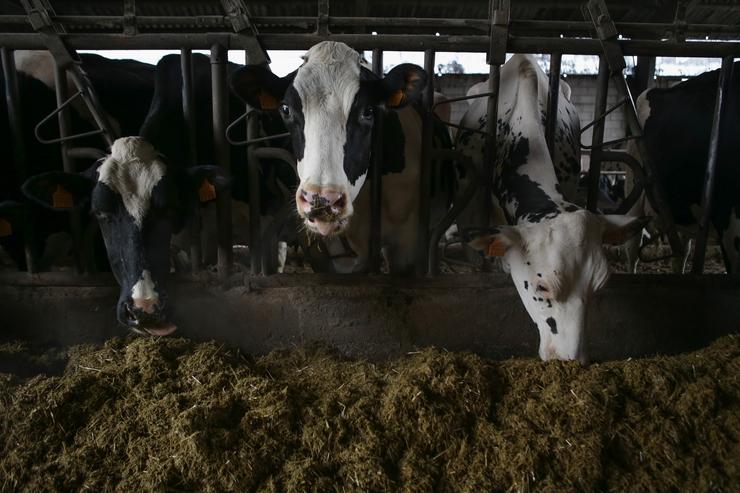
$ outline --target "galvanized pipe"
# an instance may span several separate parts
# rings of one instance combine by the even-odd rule
[[[733,57],[729,56],[723,59],[721,68],[716,97],[709,144],[708,157],[701,202],[702,210],[702,215],[699,221],[695,250],[692,266],[692,274],[699,275],[703,273],[708,235],[711,223],[714,201],[714,194],[717,171],[722,120],[726,112],[727,101],[730,97],[731,83],[733,75]]]
[[[560,78],[562,55],[559,53],[552,53],[550,61],[549,88],[548,99],[548,107],[546,117],[546,144],[554,161],[554,139],[557,122],[560,86]]]
[[[183,118],[186,132],[185,154],[186,166],[191,167],[197,164],[197,133],[195,107],[195,98],[193,85],[192,50],[185,48],[180,53],[182,85],[181,89]],[[190,252],[191,272],[196,273],[201,269],[202,257],[200,226],[200,202],[194,195],[193,200],[192,214],[188,219],[188,232],[190,239]]]
[[[426,276],[428,267],[429,229],[431,197],[432,157],[433,133],[433,112],[434,96],[435,52],[427,49],[424,54],[424,68],[427,74],[426,87],[423,94],[422,104],[424,109],[422,130],[419,195],[420,199],[419,206],[416,252],[416,262],[415,269],[417,276]]]
[[[69,211],[70,225],[73,249],[73,255],[77,272],[81,275],[85,270],[90,271],[94,264],[92,258],[84,259],[85,266],[81,257],[82,247],[82,229],[80,212],[76,210]],[[55,60],[54,69],[55,91],[57,105],[60,106],[64,103],[67,97],[68,89],[66,71],[58,66]],[[57,114],[60,139],[63,139],[70,134],[71,126],[69,115],[63,107]],[[68,151],[69,147],[68,143],[62,140],[60,146],[63,166],[63,170],[68,173],[75,173],[76,171],[73,159],[69,156]]]
[[[229,175],[230,170],[230,149],[225,137],[225,132],[228,121],[228,107],[227,64],[227,50],[222,44],[216,43],[211,46],[210,58],[211,62],[212,116],[215,162]],[[227,191],[217,194],[216,200],[217,212],[218,258],[218,270],[221,280],[227,280],[232,268],[233,258],[231,214],[231,197],[230,188]]]
[[[606,112],[610,72],[609,66],[605,57],[600,57],[599,68],[597,79],[597,89],[594,107],[594,119],[595,123],[592,133],[592,143],[588,176],[587,209],[593,212],[597,210],[600,171],[601,167],[601,147],[603,143],[605,128],[605,118],[599,118]]]
[[[249,241],[251,272],[253,274],[259,274],[261,269],[261,264],[260,260],[262,255],[261,234],[261,218],[260,211],[261,201],[260,178],[260,160],[259,155],[255,152],[259,149],[254,142],[247,147],[247,169],[249,212],[249,233],[250,231]],[[259,135],[259,120],[260,112],[256,111],[249,112],[247,123],[247,141],[254,139]]]
[[[0,47],[0,57],[4,74],[6,104],[7,108],[9,125],[13,144],[13,158],[18,180],[22,182],[28,177],[26,166],[27,162],[26,145],[23,130],[20,95],[13,51],[5,47]],[[24,229],[24,253],[28,274],[37,272],[33,247],[33,210],[29,209],[29,220]]]
[[[409,35],[387,34],[372,35],[364,34],[329,34],[324,36],[313,34],[264,33],[259,36],[261,44],[268,50],[292,50],[307,49],[322,41],[330,40],[345,43],[358,50],[373,49],[424,51],[487,52],[491,39],[485,35]],[[153,33],[128,36],[120,34],[92,33],[64,35],[66,45],[77,50],[88,49],[128,49],[132,50],[153,49],[208,49],[212,44],[213,34],[201,33]],[[740,42],[691,41],[681,42],[646,40],[619,40],[624,56],[678,56],[695,57],[740,56]],[[600,55],[603,50],[598,40],[580,38],[527,37],[511,37],[506,45],[509,53],[550,53]],[[42,36],[35,33],[0,33],[0,45],[14,49],[48,49]],[[253,46],[252,39],[236,34],[218,34],[220,40],[231,49],[247,49]]]
[[[490,63],[489,68],[488,91],[491,95],[487,99],[486,128],[486,135],[484,144],[482,176],[483,182],[482,186],[484,193],[483,202],[486,224],[492,215],[493,209],[492,197],[494,173],[495,172],[497,149],[497,135],[498,103],[500,88],[500,72],[501,66],[496,63]]]
[[[369,273],[379,273],[381,266],[381,253],[382,189],[383,142],[383,113],[379,110],[375,117],[375,124],[373,128],[373,148],[370,175],[371,196],[370,200],[371,206],[368,264]],[[375,49],[372,56],[372,70],[378,77],[383,77],[383,54],[382,50]]]

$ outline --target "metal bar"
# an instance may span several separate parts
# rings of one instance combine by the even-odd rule
[[[473,19],[374,17],[353,17],[329,16],[328,21],[330,25],[337,27],[356,27],[437,28],[468,29],[488,32],[489,22],[483,19]],[[137,27],[166,27],[231,28],[232,24],[227,16],[220,15],[202,15],[198,16],[136,16]],[[510,21],[511,34],[520,35],[524,33],[590,34],[592,27],[590,23],[579,21],[537,20],[518,19]],[[56,22],[62,23],[68,29],[87,27],[106,28],[119,30],[123,27],[124,19],[120,16],[80,16],[58,15],[51,18]],[[660,36],[665,36],[676,29],[678,23],[622,22],[616,24],[617,30],[625,36],[634,37],[638,34]],[[269,28],[287,28],[299,25],[308,28],[317,24],[317,17],[305,16],[253,16],[249,18],[253,25]],[[709,24],[695,23],[679,25],[688,34],[698,36],[725,34],[731,36],[740,36],[740,27],[732,24]],[[0,15],[0,25],[18,24],[25,26],[29,23],[26,15]]]
[[[609,211],[605,213],[613,214],[625,214],[629,212],[633,206],[642,195],[644,188],[644,174],[642,166],[637,159],[625,151],[608,150],[602,152],[601,156],[603,162],[620,162],[628,166],[632,170],[634,183],[633,188],[629,195],[625,198],[615,211]],[[627,175],[622,171],[613,172],[611,171],[602,171],[601,175]]]
[[[595,123],[592,134],[592,150],[590,158],[588,177],[587,210],[594,212],[597,210],[598,192],[598,183],[600,175],[601,159],[601,147],[603,143],[605,127],[605,118],[595,118]],[[597,89],[594,107],[594,114],[599,116],[605,113],[607,105],[607,101],[610,71],[606,58],[602,56],[599,63],[599,69],[597,77]]]
[[[597,148],[603,149],[625,142],[637,139],[641,137],[634,135],[628,135],[622,138],[614,139],[603,143]],[[581,148],[584,149],[591,150],[596,149],[592,146],[590,146],[581,144]]]
[[[733,58],[728,56],[723,59],[717,90],[708,151],[707,165],[702,194],[702,215],[698,224],[699,228],[697,233],[695,251],[692,266],[692,274],[699,275],[703,272],[708,234],[710,228],[714,202],[714,193],[719,155],[720,138],[723,118],[726,112],[727,102],[730,96],[733,73]]]
[[[621,101],[609,108],[600,115],[595,116],[594,120],[580,129],[581,134],[599,122],[604,120],[608,115],[614,111],[627,103],[627,99],[622,99]]]
[[[197,135],[195,107],[195,98],[193,84],[192,50],[182,48],[181,52],[182,102],[182,110],[186,133],[185,158],[187,168],[196,165],[197,155]],[[190,252],[191,272],[196,273],[201,269],[202,255],[200,227],[200,205],[198,200],[193,196],[192,216],[188,218],[188,232],[190,239]]]
[[[322,41],[330,40],[345,43],[358,50],[373,49],[423,51],[427,50],[465,52],[484,52],[488,49],[489,37],[484,35],[408,35],[386,34],[373,35],[363,34],[333,34],[324,36],[315,34],[263,33],[258,37],[265,49],[284,50],[307,49]],[[68,34],[64,36],[65,44],[75,49],[93,49],[97,50],[112,49],[136,50],[147,49],[207,49],[211,47],[213,34],[207,33],[147,33],[128,37],[121,34],[91,33],[87,34]],[[740,42],[689,41],[682,43],[667,41],[622,39],[618,41],[625,56],[676,56],[695,57],[740,56]],[[509,37],[507,51],[511,53],[550,53],[600,55],[602,51],[599,40],[580,38],[522,37]],[[0,45],[15,49],[47,49],[43,37],[35,33],[0,33]],[[246,49],[254,46],[254,38],[235,34],[219,34],[222,43],[230,49]]]
[[[434,94],[435,52],[427,49],[424,54],[424,66],[427,76],[426,87],[423,94],[422,105],[424,109],[422,131],[419,192],[420,200],[419,207],[417,240],[416,247],[416,262],[415,269],[417,276],[423,276],[427,274],[428,261],[427,257],[428,251],[431,192],[432,162],[433,128],[433,113],[432,108],[434,101]]]
[[[69,115],[65,110],[64,105],[68,90],[66,71],[55,62],[54,67],[55,92],[57,105],[63,107],[57,112],[60,140],[60,147],[62,158],[63,170],[68,173],[76,173],[74,162],[68,153],[68,144],[63,140],[69,134],[71,125]],[[86,269],[81,258],[82,246],[82,231],[80,211],[74,210],[69,212],[70,225],[72,240],[74,262],[77,272],[81,275]],[[85,259],[86,266],[89,267],[94,263],[92,259]]]
[[[4,77],[6,101],[9,125],[13,144],[13,158],[18,180],[22,183],[27,177],[27,162],[26,143],[24,138],[20,94],[13,51],[5,47],[0,47],[0,56]],[[24,250],[27,272],[32,273],[37,272],[35,257],[33,249],[33,210],[29,209],[29,220],[24,229]]]
[[[210,58],[211,62],[212,117],[215,161],[217,165],[221,166],[228,175],[230,171],[230,151],[228,143],[225,138],[225,131],[228,120],[228,107],[227,66],[227,51],[223,44],[215,43],[211,46]],[[230,189],[224,193],[219,193],[216,199],[217,217],[218,253],[218,269],[219,275],[223,282],[227,280],[232,268],[233,258],[231,215],[231,196]]]
[[[250,253],[251,273],[256,275],[260,273],[261,267],[262,246],[260,241],[261,237],[261,220],[260,209],[261,205],[260,174],[260,158],[257,152],[258,149],[253,142],[247,149],[247,172],[249,207],[249,247]],[[247,141],[254,140],[259,133],[259,119],[260,113],[257,111],[250,111],[247,121]]]
[[[443,217],[433,229],[430,236],[428,256],[428,270],[430,275],[434,276],[439,274],[439,250],[438,245],[442,236],[460,214],[468,205],[473,198],[478,186],[478,180],[475,178],[478,173],[471,159],[460,152],[448,149],[434,149],[435,159],[442,160],[448,159],[457,161],[463,165],[471,178],[468,182],[465,189],[458,193],[451,206]]]
[[[370,173],[371,180],[370,184],[371,188],[370,195],[371,210],[368,261],[368,269],[370,273],[379,273],[381,268],[382,202],[383,127],[383,112],[378,111],[375,118],[375,124],[373,128],[373,156]],[[375,49],[372,56],[372,70],[378,77],[383,77],[383,50]]]
[[[492,62],[489,66],[488,92],[492,94],[488,99],[487,107],[486,132],[483,153],[484,157],[482,173],[484,196],[483,194],[485,216],[486,222],[491,217],[493,210],[492,194],[493,192],[493,182],[496,163],[497,141],[498,98],[500,87],[500,65]]]
[[[317,6],[316,31],[318,35],[327,36],[329,33],[329,0],[317,0]]]
[[[86,159],[99,160],[105,157],[106,153],[101,150],[102,149],[87,147],[76,147],[67,149],[67,154],[70,158],[77,159]]]
[[[562,55],[558,53],[552,53],[550,61],[549,88],[548,99],[548,106],[546,118],[546,144],[554,161],[554,139],[557,121],[560,86],[560,78]]]

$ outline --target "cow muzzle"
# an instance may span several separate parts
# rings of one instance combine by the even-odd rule
[[[315,190],[300,188],[296,194],[296,202],[299,215],[304,218],[307,229],[323,236],[330,236],[341,233],[347,225],[351,214],[349,197],[348,193],[332,189],[321,189]]]
[[[177,330],[177,326],[168,320],[165,300],[160,299],[156,300],[151,299],[133,298],[122,302],[119,306],[119,321],[124,325],[137,333],[158,336],[166,336],[171,334]]]

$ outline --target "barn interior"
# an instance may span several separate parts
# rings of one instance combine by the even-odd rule
[[[42,400],[44,388],[19,387],[33,375],[77,375],[58,397],[91,409],[104,404],[106,389],[91,378],[127,381],[135,365],[152,365],[168,380],[151,394],[185,392],[173,381],[186,371],[195,383],[210,373],[225,389],[231,379],[221,365],[253,390],[236,390],[222,401],[192,389],[183,403],[206,402],[218,417],[172,414],[164,406],[153,408],[147,430],[182,426],[184,452],[168,449],[173,434],[152,448],[128,449],[141,462],[154,449],[173,458],[126,472],[88,458],[104,449],[99,442],[116,427],[101,428],[84,453],[63,460],[84,462],[67,479],[48,468],[38,478],[55,477],[48,489],[125,486],[149,489],[220,489],[325,491],[340,483],[352,491],[548,489],[664,488],[729,491],[740,477],[730,457],[737,434],[740,269],[732,272],[712,231],[709,215],[715,189],[720,129],[728,104],[733,62],[740,54],[740,7],[732,0],[563,1],[527,0],[406,0],[314,1],[0,0],[0,51],[3,71],[2,134],[2,193],[0,200],[0,239],[14,242],[15,259],[5,242],[0,271],[0,367],[0,386],[15,397],[0,398],[0,407],[16,419]],[[549,149],[553,148],[563,56],[600,56],[589,120],[581,121],[582,207],[594,213],[627,213],[644,193],[666,230],[640,251],[639,273],[631,273],[621,249],[608,250],[613,272],[589,308],[586,341],[591,366],[537,366],[539,336],[510,278],[498,261],[483,258],[449,229],[478,191],[490,192],[493,160],[478,174],[459,149],[437,149],[431,130],[435,117],[434,90],[441,91],[452,77],[439,74],[435,56],[441,52],[485,53],[488,66],[487,91],[473,99],[486,101],[489,120],[496,119],[501,67],[512,53],[539,54],[550,82],[546,126]],[[263,134],[258,119],[266,112],[246,105],[240,115],[230,114],[228,54],[240,50],[248,64],[270,63],[269,51],[302,50],[331,39],[367,54],[374,73],[384,73],[384,51],[422,52],[427,78],[421,99],[422,129],[418,240],[411,273],[390,273],[381,242],[382,169],[378,159],[369,168],[368,261],[360,272],[344,273],[336,266],[357,256],[345,241],[337,249],[302,230],[295,216],[296,159],[283,133]],[[78,50],[179,50],[182,70],[182,116],[189,135],[181,144],[188,163],[217,165],[250,204],[263,204],[266,193],[276,193],[284,201],[271,209],[234,210],[228,187],[208,189],[186,231],[191,242],[169,272],[169,302],[179,338],[133,337],[115,319],[120,288],[105,259],[99,228],[81,203],[52,206],[67,232],[65,256],[57,263],[47,263],[37,238],[44,234],[37,205],[23,197],[21,185],[41,170],[79,173],[106,156],[121,131],[97,96],[107,88],[91,84]],[[644,147],[634,100],[656,82],[656,57],[710,57],[722,64],[702,187],[702,211],[691,250],[680,238],[656,171]],[[510,396],[496,386],[521,389],[510,395],[512,436],[530,426],[549,413],[563,412],[569,422],[534,446],[495,437],[491,451],[477,448],[476,412],[494,422],[496,406],[479,395]],[[33,121],[18,86],[17,55],[24,50],[48,50],[54,62],[50,75],[58,109]],[[433,163],[466,170],[476,178],[459,188],[441,220],[431,220]],[[505,447],[566,448],[569,423],[591,439],[555,473],[546,455],[500,456]],[[441,456],[454,447],[409,447],[418,458],[392,448],[389,429],[413,444],[416,431],[407,427],[417,419],[425,426],[420,443],[436,443],[452,432],[457,456],[442,467],[422,455]],[[600,413],[611,400],[609,391],[630,393],[643,405],[654,394],[682,410],[650,410],[654,426],[633,417],[629,404]],[[24,456],[13,448],[14,460],[0,464],[0,489],[35,484],[20,468],[42,461],[43,448]],[[303,413],[302,399],[321,409],[305,429],[300,458],[269,440],[294,433],[297,425],[284,416]],[[198,114],[192,73],[198,50],[208,50],[211,109]],[[667,456],[690,447],[700,442],[694,464],[644,458],[661,481],[624,472],[644,460],[640,449]],[[244,477],[228,471],[228,461],[244,459],[216,450],[212,443],[246,440],[252,425],[256,431]],[[593,435],[588,420],[548,392],[559,390],[572,395],[604,430],[623,417],[628,426],[610,436]],[[343,429],[330,416],[345,411],[329,400],[351,402],[369,387],[382,402],[353,406],[355,423]],[[465,475],[461,462],[487,468],[490,452],[522,476],[497,471],[498,482]],[[636,178],[634,188],[604,209],[600,203],[600,183],[623,179],[629,172]],[[319,417],[349,436],[371,436],[368,448],[347,459],[344,446],[360,451],[362,439],[320,440]],[[197,163],[196,130],[204,118],[212,123],[212,163]],[[299,467],[314,448],[335,454],[342,465]],[[34,145],[58,157],[59,169],[27,160]],[[622,464],[584,475],[588,461],[621,455]],[[377,396],[392,372],[402,376],[392,403]],[[649,435],[671,436],[673,420],[688,423],[675,443],[649,442]],[[376,404],[404,425],[362,420]],[[250,422],[235,420],[250,399],[265,399]],[[294,468],[272,477],[267,473],[270,454]],[[482,131],[488,159],[497,152],[495,128]],[[229,227],[237,213],[246,217],[241,237]],[[285,267],[275,252],[290,231]],[[623,132],[613,139],[606,126],[618,116]],[[30,425],[12,436],[31,441],[38,439]],[[445,123],[452,139],[462,128],[458,117]],[[467,96],[448,97],[448,103],[467,109]],[[267,173],[276,182],[268,192],[258,184]],[[712,465],[682,477],[681,466]],[[214,243],[206,246],[199,238],[209,226]],[[21,203],[22,215],[10,216],[9,202]],[[526,403],[526,418],[516,419],[517,402]],[[102,464],[115,470],[116,484],[104,476]],[[145,470],[140,483],[121,477]],[[373,135],[373,149],[383,149],[382,136]],[[396,459],[377,459],[386,447]],[[261,411],[274,422],[257,425]],[[278,397],[283,379],[289,396]],[[387,363],[407,356],[413,363]],[[625,57],[636,62],[627,74]],[[626,151],[636,145],[639,160]],[[670,270],[678,261],[686,273]],[[84,112],[83,127],[72,128]],[[717,450],[703,446],[716,438]],[[195,434],[213,433],[212,442]],[[709,421],[705,436],[696,431]],[[158,379],[156,371],[140,380]]]

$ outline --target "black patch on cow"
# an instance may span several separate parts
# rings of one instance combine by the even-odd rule
[[[378,110],[371,93],[365,85],[361,84],[352,103],[346,124],[346,140],[344,146],[344,159],[343,168],[350,183],[354,185],[360,177],[367,173],[371,159],[372,138],[375,121],[375,114]],[[388,118],[388,122],[384,121],[384,125],[393,126],[392,118]],[[384,131],[384,137],[388,134]]]
[[[546,318],[546,322],[549,326],[552,333],[552,334],[556,334],[558,333],[557,328],[557,324],[555,319],[551,317]]]
[[[734,239],[734,247],[736,251],[740,252],[740,237],[736,236]]]
[[[541,273],[537,273],[536,276],[541,278],[542,276],[542,274]]]
[[[382,174],[401,173],[405,168],[405,137],[401,123],[396,111],[388,111],[383,113],[383,147]]]
[[[292,85],[287,88],[282,103],[289,107],[289,114],[286,115],[281,108],[280,114],[286,127],[291,135],[293,150],[296,161],[299,161],[303,159],[305,148],[305,135],[304,131],[305,123],[305,118],[301,98]]]
[[[548,298],[547,303],[548,308],[552,308],[552,304],[551,299],[550,301]]]
[[[532,297],[533,301],[537,301],[537,297],[533,297],[533,299]]]
[[[524,289],[527,290],[528,288],[528,281],[525,280],[524,283]]]
[[[494,191],[501,204],[516,203],[516,208],[512,218],[511,211],[506,210],[507,219],[512,223],[517,223],[526,216],[529,222],[539,222],[544,219],[556,216],[559,212],[558,206],[544,191],[539,184],[533,181],[527,176],[520,174],[517,170],[526,163],[529,155],[529,140],[525,138],[518,138],[512,144],[501,165],[501,171],[494,182]]]

